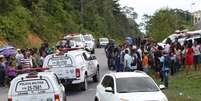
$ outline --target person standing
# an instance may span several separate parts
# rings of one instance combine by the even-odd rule
[[[16,65],[17,69],[20,69],[21,67],[21,60],[24,59],[24,55],[22,53],[20,49],[17,49],[17,53],[15,57],[16,59]]]
[[[188,75],[190,71],[191,71],[193,63],[193,53],[192,44],[188,43],[188,46],[186,50],[186,55],[185,59],[187,59],[185,61],[187,66],[186,67],[186,72]]]
[[[196,70],[199,68],[200,69],[201,68],[200,61],[201,57],[200,46],[201,45],[197,44],[196,40],[193,46],[193,50],[194,52],[193,56],[194,54],[193,59],[195,67],[195,71]]]
[[[4,56],[2,55],[0,55],[0,87],[3,87],[4,86],[5,78],[5,66],[3,64],[3,60]]]
[[[125,50],[124,63],[124,70],[128,72],[129,72],[133,69],[131,69],[132,57],[130,55],[128,50]]]
[[[148,52],[146,50],[143,55],[142,63],[143,69],[144,72],[147,73],[148,73],[148,68],[149,70],[148,66],[149,68],[148,59]]]
[[[132,46],[131,53],[132,60],[131,67],[133,70],[133,71],[137,70],[137,63],[139,59],[138,58],[136,51],[137,47],[136,46]]]

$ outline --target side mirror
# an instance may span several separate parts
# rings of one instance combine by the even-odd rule
[[[164,90],[166,88],[165,85],[161,84],[159,86],[160,90]]]
[[[112,90],[112,87],[107,87],[106,89],[105,87],[105,92],[115,93],[114,92],[114,90]]]

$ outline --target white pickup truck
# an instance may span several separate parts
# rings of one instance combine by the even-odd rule
[[[80,86],[81,90],[87,90],[87,79],[90,77],[92,77],[94,82],[100,81],[99,80],[100,75],[99,72],[99,65],[97,60],[95,56],[91,56],[87,51],[80,49],[78,50],[72,50],[62,54],[52,54],[47,56],[44,61],[43,67],[49,68],[50,71],[55,72],[58,77],[64,85],[78,84]]]

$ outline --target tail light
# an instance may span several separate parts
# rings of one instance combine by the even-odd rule
[[[54,95],[55,101],[60,101],[59,96],[60,95],[56,94]]]
[[[76,68],[76,77],[80,77],[80,69],[78,68]]]
[[[10,97],[8,97],[8,101],[12,101],[12,98]]]

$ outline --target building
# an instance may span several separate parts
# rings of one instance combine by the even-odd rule
[[[197,11],[193,13],[192,12],[193,17],[193,21],[194,25],[201,21],[201,10],[200,10],[198,11]]]

